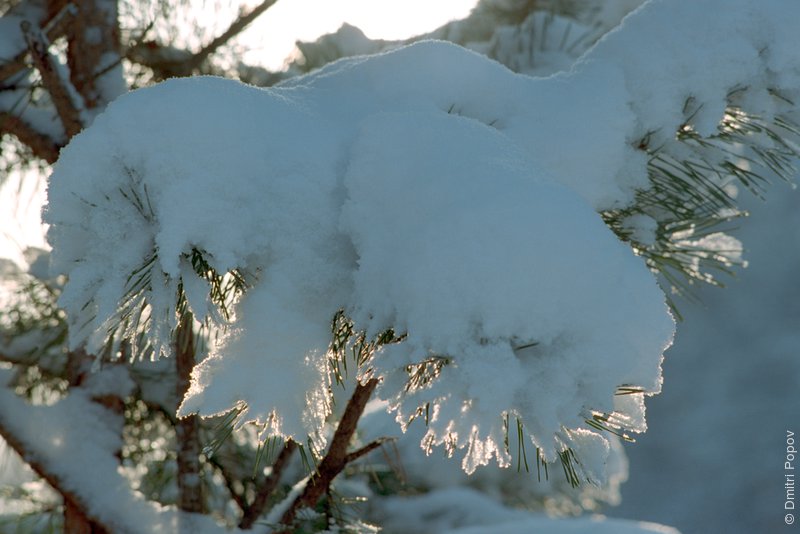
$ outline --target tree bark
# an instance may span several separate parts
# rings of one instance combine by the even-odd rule
[[[24,36],[33,62],[40,74],[43,83],[49,94],[60,119],[67,137],[70,138],[80,132],[83,126],[80,114],[80,107],[76,102],[67,81],[61,75],[56,61],[50,54],[48,49],[49,44],[41,30],[28,22],[23,20],[21,27]]]
[[[378,383],[378,379],[373,378],[362,384],[358,384],[344,411],[333,437],[329,450],[319,465],[316,473],[311,477],[303,491],[284,514],[281,519],[281,523],[285,525],[291,525],[294,521],[299,510],[303,508],[315,506],[321,497],[328,492],[330,485],[335,478],[345,467],[347,463],[358,456],[352,456],[347,453],[348,446],[356,430],[358,421],[363,413],[365,407]]]
[[[178,496],[178,508],[188,512],[203,513],[202,487],[200,476],[201,467],[200,462],[199,423],[197,415],[192,415],[176,420],[176,432],[178,445],[177,456],[179,497]],[[195,363],[195,348],[193,328],[193,315],[187,311],[182,314],[176,334],[175,348],[177,372],[176,391],[179,403],[189,389],[191,372]]]
[[[64,534],[108,534],[109,532],[101,525],[91,520],[83,511],[81,507],[77,505],[72,501],[65,497],[64,502],[65,509],[64,512]]]

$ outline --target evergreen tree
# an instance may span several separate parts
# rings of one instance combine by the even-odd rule
[[[172,524],[213,531],[217,522],[248,529],[264,520],[277,530],[370,529],[366,516],[393,523],[379,505],[353,505],[355,497],[399,492],[404,487],[437,487],[430,471],[527,500],[523,505],[568,513],[613,500],[624,470],[617,440],[644,430],[644,396],[659,392],[661,354],[671,339],[672,322],[651,274],[658,275],[674,313],[695,282],[712,283],[740,261],[741,245],[723,230],[743,212],[736,207],[735,187],[759,194],[773,176],[789,180],[795,173],[800,65],[791,53],[797,8],[785,0],[760,5],[742,0],[701,25],[717,37],[737,29],[727,49],[701,51],[695,33],[704,9],[673,1],[651,1],[606,38],[601,39],[636,3],[512,2],[482,1],[467,20],[451,23],[430,36],[458,42],[528,75],[563,74],[547,79],[524,78],[461,48],[428,42],[396,50],[401,43],[371,42],[351,27],[300,48],[304,59],[281,75],[244,67],[226,71],[213,60],[220,47],[274,2],[260,4],[195,53],[183,50],[109,23],[120,10],[116,3],[15,3],[0,21],[19,22],[24,41],[0,70],[8,98],[0,128],[15,137],[14,153],[54,163],[61,147],[92,122],[63,152],[50,184],[48,212],[54,272],[4,270],[20,289],[3,318],[2,358],[7,364],[0,419],[1,435],[58,494],[27,510],[35,531],[48,521],[69,531],[124,531]],[[173,81],[123,97],[99,115],[123,90],[174,76],[216,72],[267,84],[321,66],[305,78],[286,79],[271,93],[211,79]],[[416,462],[413,447],[461,455],[464,472]],[[68,73],[49,44],[64,37]],[[391,53],[322,65],[341,56],[385,50]],[[135,516],[117,511],[104,499],[127,499]],[[60,120],[37,130],[36,114],[50,112]],[[42,494],[24,487],[9,498],[34,500]],[[663,35],[663,21],[678,19],[684,29]],[[102,18],[100,40],[85,27]],[[20,413],[52,428],[32,428]],[[398,439],[391,418],[408,433]]]

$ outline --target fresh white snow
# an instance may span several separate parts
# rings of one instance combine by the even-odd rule
[[[35,406],[29,404],[6,387],[0,388],[0,424],[24,444],[26,461],[43,466],[46,472],[57,478],[61,488],[79,500],[88,514],[116,532],[125,534],[152,533],[217,533],[223,530],[210,516],[186,513],[148,501],[139,493],[131,489],[129,481],[122,473],[115,453],[122,445],[120,433],[122,422],[120,417],[92,400],[92,396],[107,393],[111,387],[116,394],[125,395],[126,389],[132,385],[127,377],[121,374],[124,368],[113,368],[109,375],[105,370],[96,374],[88,388],[72,388],[69,395],[52,406]],[[13,371],[0,368],[0,383],[6,384],[13,376]]]
[[[800,17],[800,5],[779,0],[710,2],[651,1],[603,39],[571,72],[542,79],[522,76],[459,46],[428,41],[376,56],[344,60],[268,91],[214,78],[175,80],[119,98],[63,151],[50,182],[47,212],[54,270],[70,275],[60,303],[68,311],[72,344],[97,352],[120,319],[122,301],[149,304],[142,325],[159,352],[168,352],[178,285],[183,278],[194,314],[203,318],[209,308],[189,263],[195,249],[219,272],[241,268],[254,285],[237,308],[235,321],[196,372],[181,412],[213,415],[244,401],[249,417],[268,423],[266,433],[303,438],[317,433],[330,408],[326,367],[331,318],[341,307],[372,335],[389,327],[409,335],[403,343],[383,348],[365,372],[383,379],[379,393],[402,422],[428,402],[433,407],[423,445],[458,448],[467,473],[495,458],[501,466],[511,463],[503,444],[503,415],[521,419],[533,443],[550,460],[567,447],[579,452],[585,477],[603,479],[611,448],[606,435],[582,428],[594,410],[611,413],[636,432],[644,429],[643,393],[622,399],[614,394],[619,386],[636,386],[651,394],[660,391],[662,354],[671,341],[674,324],[647,266],[604,225],[597,211],[631,204],[636,188],[647,187],[646,159],[633,146],[645,137],[662,142],[687,121],[686,100],[699,104],[690,126],[706,135],[719,120],[730,92],[743,88],[742,103],[767,113],[768,86],[794,95],[800,86],[800,64],[785,44]],[[448,359],[440,377],[424,388],[407,388],[406,367],[434,356]],[[731,47],[707,47],[707,38],[732,33]],[[677,31],[663,20],[682,21]]]

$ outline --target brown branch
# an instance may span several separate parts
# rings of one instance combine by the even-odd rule
[[[177,475],[179,493],[178,506],[182,511],[203,513],[202,487],[200,481],[200,460],[199,423],[198,416],[193,414],[178,420],[175,427],[178,446],[177,457],[178,477]],[[179,402],[184,396],[190,385],[190,375],[195,363],[195,348],[193,328],[193,315],[187,311],[182,314],[177,330],[175,346],[177,374],[176,391]]]
[[[217,459],[215,455],[206,458],[206,461],[217,469],[231,497],[242,512],[245,513],[248,507],[246,500],[243,494],[239,493],[235,489],[234,481],[237,480],[227,469],[225,465]]]
[[[251,23],[273,5],[275,4],[277,0],[265,0],[248,13],[240,15],[229,27],[225,32],[213,40],[194,56],[193,61],[195,68],[219,48],[246,28]]]
[[[48,91],[64,127],[66,134],[70,138],[80,132],[83,126],[79,113],[64,79],[60,75],[55,61],[48,51],[48,44],[40,29],[34,27],[27,21],[21,22],[21,28],[30,52],[34,64],[40,73],[44,86]]]
[[[288,440],[285,443],[281,451],[272,466],[272,470],[270,474],[259,488],[255,497],[251,505],[247,507],[239,524],[239,528],[246,530],[252,528],[255,522],[265,511],[268,500],[278,485],[283,472],[288,464],[291,457],[297,447],[296,441]]]
[[[318,501],[329,489],[330,485],[335,478],[347,465],[348,457],[347,448],[356,430],[358,421],[362,414],[367,403],[378,383],[378,379],[372,378],[364,384],[358,384],[344,411],[333,437],[329,450],[318,466],[317,471],[310,479],[302,492],[282,516],[281,523],[285,525],[291,525],[300,509],[315,506]]]
[[[43,24],[43,32],[49,42],[53,41],[59,37],[64,35],[72,18],[75,14],[75,7],[71,4],[67,4],[59,10],[53,12],[51,16],[43,21],[31,21],[32,24]],[[25,60],[28,53],[28,49],[22,49],[14,57],[0,64],[0,83],[18,73],[30,68],[30,66]]]
[[[222,46],[242,31],[259,16],[278,0],[264,0],[262,3],[246,14],[240,16],[230,25],[228,29],[196,53],[166,45],[162,45],[154,41],[143,41],[128,49],[125,55],[131,61],[149,68],[153,71],[157,79],[161,80],[173,77],[183,77],[190,76],[201,68],[203,63]]]
[[[167,45],[161,45],[153,40],[139,42],[134,46],[128,48],[125,53],[125,57],[131,62],[151,69],[156,80],[163,80],[173,77],[184,77],[192,75],[191,59],[193,55],[191,51],[180,49]]]
[[[371,452],[376,449],[382,446],[386,442],[394,440],[395,438],[384,437],[375,440],[369,443],[363,447],[359,449],[348,454],[345,458],[345,464],[349,464],[355,461]]]
[[[20,142],[29,147],[35,156],[45,160],[49,163],[54,163],[58,158],[61,145],[48,135],[39,132],[19,117],[7,112],[0,112],[0,134],[7,133],[15,136]]]
[[[5,427],[0,418],[0,435],[6,442],[26,463],[37,475],[43,479],[63,497],[65,508],[65,522],[69,522],[75,529],[67,532],[81,532],[77,529],[78,525],[85,531],[87,526],[93,534],[105,534],[111,532],[110,528],[95,518],[90,516],[85,512],[86,507],[78,496],[72,492],[64,488],[60,479],[49,471],[29,453],[26,447],[9,429]]]

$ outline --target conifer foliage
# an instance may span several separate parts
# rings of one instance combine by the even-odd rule
[[[15,274],[23,291],[2,325],[3,392],[0,433],[61,496],[30,515],[83,526],[102,531],[134,531],[183,522],[210,533],[226,525],[249,528],[370,531],[388,517],[379,493],[437,487],[426,471],[444,469],[448,477],[526,497],[527,505],[567,513],[613,501],[623,470],[619,442],[646,430],[644,397],[660,392],[662,355],[671,342],[680,300],[696,282],[716,284],[741,261],[741,244],[726,232],[726,224],[743,215],[735,200],[739,188],[759,195],[771,180],[793,178],[799,149],[800,60],[796,53],[800,6],[789,0],[710,0],[701,5],[677,0],[648,1],[609,31],[636,2],[620,2],[617,11],[599,3],[486,1],[468,19],[440,28],[434,36],[461,42],[375,43],[362,36],[349,49],[379,54],[343,58],[298,77],[296,64],[269,90],[208,76],[171,80],[119,96],[133,80],[213,71],[217,38],[195,55],[181,56],[168,46],[130,47],[124,58],[111,28],[106,52],[82,68],[98,51],[80,49],[80,39],[68,42],[69,75],[65,76],[48,44],[81,19],[71,4],[24,12],[22,2],[0,20],[21,16],[26,47],[0,68],[10,95],[27,91],[20,83],[37,80],[48,94],[35,107],[57,113],[58,128],[34,133],[33,109],[8,108],[0,127],[49,163],[63,145],[49,180],[45,217],[51,249],[49,275]],[[457,459],[434,468],[413,458],[439,449]],[[234,21],[224,35],[234,34],[275,2],[266,2]],[[104,470],[92,483],[80,474],[94,456]],[[51,425],[49,436],[21,423],[20,413]],[[134,502],[129,514],[106,504],[111,498]],[[97,3],[98,10],[114,19],[116,3]],[[333,47],[352,30],[321,40]],[[70,416],[72,428],[59,431],[58,418]],[[81,450],[80,434],[98,438]],[[299,47],[313,64],[314,45]],[[725,46],[705,47],[710,35]],[[58,463],[71,454],[73,469]],[[369,495],[370,505],[350,505]]]

